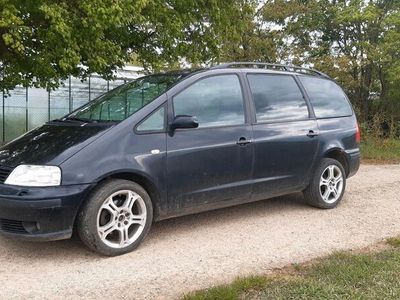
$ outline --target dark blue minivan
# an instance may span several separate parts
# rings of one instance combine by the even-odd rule
[[[0,149],[0,232],[4,235],[32,240],[53,240],[70,238],[74,229],[89,248],[104,255],[118,255],[134,250],[147,234],[153,221],[270,198],[296,192],[303,192],[307,203],[320,208],[333,208],[341,201],[346,185],[346,179],[358,171],[360,159],[360,132],[354,112],[343,90],[325,74],[314,70],[291,66],[240,62],[220,65],[209,69],[176,71],[142,77],[109,92],[92,101],[63,118],[55,120],[25,134]]]

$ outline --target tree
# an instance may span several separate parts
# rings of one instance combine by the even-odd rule
[[[279,37],[273,31],[264,30],[262,20],[260,19],[259,0],[242,0],[237,20],[241,25],[241,34],[235,38],[233,38],[227,33],[228,38],[221,41],[220,54],[215,58],[216,62],[239,61],[251,61],[276,62],[279,58],[278,46],[280,41]]]
[[[183,60],[196,64],[210,60],[218,56],[220,44],[227,38],[236,39],[241,36],[242,24],[236,20],[246,6],[239,0],[199,0],[195,1],[187,0],[60,0],[0,0],[0,72],[1,76],[0,89],[7,90],[18,84],[39,86],[49,88],[56,87],[60,81],[68,76],[85,77],[94,72],[107,78],[111,77],[114,70],[122,66],[133,57],[147,68],[159,69]]]
[[[362,120],[367,121],[370,115],[371,95],[378,95],[381,101],[387,99],[390,87],[399,76],[395,68],[399,66],[398,62],[399,54],[399,22],[400,2],[388,0],[276,0],[265,2],[262,13],[264,23],[270,24],[269,29],[274,28],[281,34],[287,59],[302,64],[311,65],[331,75],[339,81],[346,89],[357,109]]]

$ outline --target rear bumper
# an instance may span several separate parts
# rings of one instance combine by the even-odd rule
[[[346,149],[346,154],[348,163],[349,171],[348,178],[356,174],[359,168],[360,164],[360,158],[361,156],[359,148],[355,148],[357,149],[347,150]]]
[[[77,185],[41,188],[33,187],[31,188],[0,185],[0,234],[10,237],[22,239],[44,241],[64,239],[71,237],[75,218],[81,203],[86,197],[92,185],[85,185]]]

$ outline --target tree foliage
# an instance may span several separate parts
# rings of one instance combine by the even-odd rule
[[[394,98],[399,102],[399,97],[393,94],[399,86],[400,22],[400,2],[388,0],[276,0],[266,2],[262,10],[263,21],[270,25],[268,31],[278,31],[283,41],[286,60],[290,60],[300,64],[311,65],[329,74],[338,80],[346,89],[357,109],[362,119],[367,120],[371,114],[372,105],[374,98],[378,98],[376,110],[388,109]]]
[[[147,67],[161,68],[184,59],[194,64],[208,61],[219,56],[221,42],[228,34],[232,41],[241,37],[242,23],[237,21],[241,14],[241,10],[247,7],[246,1],[232,0],[170,0],[166,1],[154,0],[0,0],[0,71],[1,77],[0,88],[8,90],[18,84],[53,87],[69,75],[84,77],[94,72],[109,78],[115,69],[122,66],[133,57]]]
[[[369,121],[375,113],[379,113],[400,119],[400,1],[394,0],[169,0],[0,0],[0,71],[3,75],[0,88],[9,89],[18,84],[53,87],[69,75],[84,77],[94,72],[109,78],[115,69],[132,60],[154,70],[177,67],[183,62],[195,65],[228,61],[259,61],[289,63],[314,67],[329,74],[344,86],[362,120]]]

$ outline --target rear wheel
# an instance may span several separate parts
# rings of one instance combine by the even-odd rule
[[[129,252],[137,248],[150,229],[153,217],[153,212],[151,200],[148,194],[142,187],[135,183],[125,180],[112,180],[103,184],[94,191],[78,215],[77,229],[80,237],[84,244],[94,251],[107,256],[115,256]]]
[[[323,158],[320,165],[315,172],[310,184],[304,192],[305,200],[312,206],[320,208],[327,209],[336,207],[343,197],[346,185],[346,177],[344,169],[339,161],[329,158]]]

